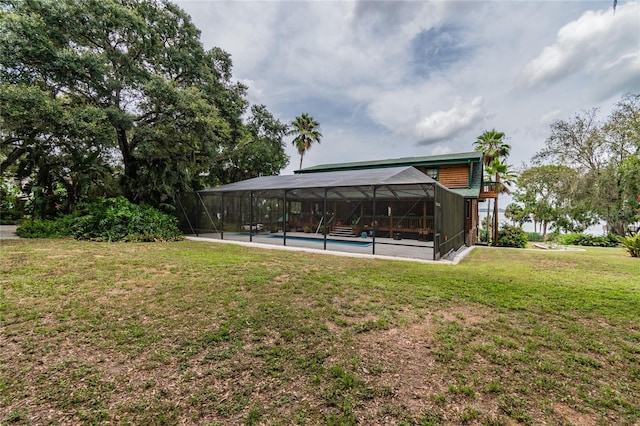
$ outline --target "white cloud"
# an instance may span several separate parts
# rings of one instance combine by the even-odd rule
[[[548,125],[552,123],[554,121],[560,118],[562,112],[559,110],[553,110],[543,114],[540,118],[539,123],[542,125]]]
[[[529,87],[548,84],[567,78],[579,72],[595,80],[611,76],[611,64],[617,64],[616,75],[628,78],[638,69],[638,52],[640,48],[640,3],[630,3],[619,6],[618,11],[614,16],[612,9],[585,12],[580,18],[567,24],[559,30],[555,43],[544,48],[542,52],[525,66],[520,77],[522,84]],[[631,58],[627,62],[622,58]]]
[[[405,3],[392,5],[384,2],[359,3],[353,2],[291,2],[285,13],[280,15],[278,26],[272,41],[274,59],[268,66],[259,70],[282,84],[292,85],[306,92],[325,92],[329,90],[360,87],[364,86],[393,87],[400,84],[405,75],[405,65],[409,59],[407,44],[422,27],[432,20],[419,13],[423,6]],[[405,13],[393,18],[402,21],[392,24],[383,25],[386,11],[409,7],[418,15]],[[420,17],[424,17],[423,22],[417,21]]]
[[[201,30],[205,48],[219,46],[231,54],[234,64],[233,77],[248,85],[248,101],[263,104],[277,117],[286,122],[305,111],[320,121],[323,140],[304,157],[304,165],[469,151],[475,138],[486,129],[495,128],[506,133],[512,146],[512,164],[527,160],[544,145],[552,119],[565,118],[582,109],[601,107],[603,116],[623,92],[640,91],[640,4],[620,1],[614,17],[610,3],[564,1],[479,2],[469,1],[447,2],[378,1],[359,2],[273,1],[178,1]],[[298,154],[288,145],[292,165],[298,166]]]
[[[452,138],[457,134],[467,129],[483,117],[483,101],[481,97],[477,97],[470,102],[465,102],[460,98],[456,98],[453,107],[447,111],[436,111],[420,120],[415,127],[416,133],[420,140],[420,144],[428,144]]]
[[[436,145],[432,150],[432,155],[441,155],[450,154],[454,152],[453,150],[450,146],[446,145]]]
[[[255,104],[264,104],[264,91],[257,82],[251,79],[241,79],[238,81],[247,87],[247,97],[250,103]]]
[[[277,27],[281,8],[281,4],[273,2],[187,1],[183,0],[174,0],[177,4],[188,12],[196,26],[200,29],[205,48],[219,47],[231,54],[234,67],[234,77],[239,78],[245,78],[258,79],[251,69],[269,61],[273,52],[272,43],[274,36],[273,28]]]

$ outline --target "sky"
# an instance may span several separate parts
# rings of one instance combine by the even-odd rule
[[[276,118],[286,123],[305,112],[319,122],[322,140],[305,154],[302,167],[333,163],[431,155],[473,151],[475,139],[486,130],[495,129],[506,133],[506,140],[512,147],[508,162],[517,168],[530,163],[532,156],[543,147],[553,120],[569,120],[578,112],[598,108],[603,121],[625,93],[640,93],[640,3],[619,0],[614,13],[613,0],[599,1],[212,1],[175,0],[201,31],[201,41],[206,49],[220,47],[232,56],[234,79],[248,86],[248,100],[253,104],[264,104]],[[288,136],[286,150],[291,162],[281,174],[291,174],[299,166],[299,156]]]

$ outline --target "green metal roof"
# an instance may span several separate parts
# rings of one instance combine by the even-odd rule
[[[483,171],[482,167],[472,167],[472,173],[469,188],[450,188],[451,191],[456,193],[466,198],[479,198],[481,188],[483,180]]]
[[[451,188],[448,190],[464,197],[465,198],[479,198],[480,187],[478,185],[477,187],[467,188]]]
[[[353,170],[390,167],[407,166],[433,166],[440,165],[457,164],[469,162],[482,162],[483,156],[483,152],[472,152],[458,153],[430,156],[412,157],[356,162],[328,164],[313,166],[293,172],[298,174],[324,172],[344,170]]]

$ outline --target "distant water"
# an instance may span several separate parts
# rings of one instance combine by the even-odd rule
[[[602,235],[604,234],[603,227],[606,223],[602,222],[588,228],[584,233],[589,234],[596,236]],[[505,217],[504,212],[500,211],[498,213],[498,221],[501,226],[504,223],[512,224],[512,222]],[[534,226],[532,222],[523,224],[523,230],[527,232],[534,232]],[[486,206],[485,209],[480,211],[480,219],[481,223],[486,216]],[[538,223],[538,232],[541,233],[540,226]],[[547,233],[551,232],[551,228],[547,228]]]

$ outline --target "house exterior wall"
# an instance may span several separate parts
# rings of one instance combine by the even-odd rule
[[[469,165],[465,164],[460,165],[440,166],[438,173],[438,181],[443,185],[451,189],[462,188],[467,188],[469,185]]]

